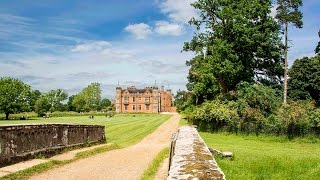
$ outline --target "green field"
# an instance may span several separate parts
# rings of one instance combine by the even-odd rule
[[[223,151],[230,151],[234,153],[234,160],[230,160],[217,158],[216,159],[220,167],[224,172],[227,179],[235,180],[242,179],[299,179],[303,180],[308,179],[320,179],[320,144],[317,139],[313,144],[311,140],[305,139],[297,139],[293,141],[289,141],[284,137],[261,137],[241,135],[232,135],[220,133],[216,134],[206,133],[200,133],[200,134],[209,147]]]
[[[45,119],[43,118],[36,118],[33,120],[12,120],[8,121],[2,120],[0,121],[0,125],[11,124],[30,124],[53,123],[62,123],[85,124],[104,125],[106,128],[106,135],[108,143],[115,143],[121,147],[125,147],[136,143],[143,139],[144,137],[152,132],[172,115],[147,114],[118,114],[111,118],[108,118],[104,116],[95,116],[94,119],[89,119],[88,116],[66,117],[57,117]]]

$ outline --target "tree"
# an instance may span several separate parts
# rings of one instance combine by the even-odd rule
[[[315,50],[315,53],[319,55],[320,57],[320,41],[319,41],[317,46]],[[320,37],[320,29],[318,33],[319,39]]]
[[[302,6],[302,0],[277,0],[278,7],[277,8],[277,13],[275,17],[279,20],[280,24],[283,26],[284,30],[285,37],[284,54],[285,58],[284,73],[284,104],[288,103],[287,102],[287,92],[288,70],[288,25],[291,24],[298,28],[302,28],[303,24],[302,19],[303,14],[299,11],[299,7]]]
[[[192,18],[189,23],[195,26],[199,30],[203,27],[207,28],[205,32],[201,31],[196,34],[191,41],[184,44],[183,50],[196,52],[196,56],[186,64],[190,67],[187,86],[189,91],[192,91],[197,99],[197,103],[200,104],[204,101],[213,99],[219,93],[225,94],[236,89],[236,86],[242,81],[252,82],[263,80],[273,81],[275,83],[281,83],[282,62],[280,56],[281,43],[279,37],[280,28],[278,24],[270,15],[272,3],[268,0],[264,1],[256,0],[249,1],[245,0],[199,0],[191,5],[200,11],[200,19]]]
[[[1,78],[0,79],[0,111],[1,113],[5,113],[6,117],[5,119],[8,120],[9,118],[9,114],[23,111],[27,109],[29,103],[28,101],[30,94],[30,86],[17,79],[12,78],[8,77],[3,77]]]
[[[111,102],[108,98],[105,98],[101,100],[99,107],[100,110],[111,106],[112,103]]]
[[[39,97],[40,99],[41,93],[39,90],[32,90],[30,95],[29,104],[30,106],[30,110],[33,111],[35,110],[35,104],[38,99]]]
[[[292,66],[289,71],[289,76],[290,78],[288,82],[288,87],[289,87],[288,91],[289,97],[290,97],[295,100],[303,99],[302,100],[313,98],[312,99],[316,101],[319,106],[320,104],[320,56],[315,56],[317,57],[310,57],[312,58],[305,57],[301,59],[296,60]]]
[[[56,89],[58,90],[52,90],[47,93],[46,96],[47,99],[49,104],[50,104],[50,111],[52,112],[56,110],[57,108],[61,106],[61,102],[67,99],[68,95],[65,91],[61,89]]]
[[[174,97],[174,104],[177,109],[178,112],[184,111],[188,106],[194,104],[193,101],[194,101],[194,97],[192,93],[193,92],[185,91],[178,90],[175,96]]]
[[[35,103],[35,104],[34,108],[36,113],[37,113],[39,117],[43,116],[45,113],[49,111],[51,105],[50,105],[46,96],[45,95],[41,95],[37,100]]]
[[[72,103],[75,96],[76,95],[71,95],[73,96],[70,96],[67,103],[68,109],[70,111],[76,111],[76,108]]]
[[[88,87],[84,88],[79,94],[75,96],[72,102],[73,106],[75,106],[77,111],[82,112],[80,111],[84,111],[97,110],[99,106],[101,99],[101,91],[100,84],[98,83],[91,83]]]

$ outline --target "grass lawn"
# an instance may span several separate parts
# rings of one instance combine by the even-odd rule
[[[227,179],[287,179],[320,179],[320,142],[313,143],[309,140],[305,139],[297,139],[289,142],[285,137],[254,136],[238,135],[221,133],[215,134],[201,132],[200,134],[209,147],[220,150],[233,152],[235,156],[234,160],[221,159],[217,158],[216,159],[220,167],[224,172]]]
[[[54,123],[62,123],[85,124],[104,125],[106,128],[106,138],[108,143],[115,143],[121,147],[125,147],[136,143],[143,139],[147,135],[151,133],[164,122],[172,115],[147,114],[118,114],[111,118],[108,118],[104,116],[95,116],[94,119],[89,119],[88,116],[64,117],[55,117],[46,119],[42,118],[36,118],[33,120],[12,120],[8,121],[2,120],[0,121],[0,125],[11,124],[31,124]]]

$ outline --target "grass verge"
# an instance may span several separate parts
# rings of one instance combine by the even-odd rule
[[[294,141],[288,141],[285,137],[265,136],[261,136],[257,137],[253,135],[240,135],[221,133],[213,133],[215,134],[199,132],[200,134],[208,146],[223,151],[232,151],[236,157],[232,160],[216,158],[218,164],[225,174],[227,179],[233,180],[234,179],[304,179],[319,179],[320,175],[320,143],[313,143],[313,141],[307,141],[307,139],[298,139]]]
[[[160,151],[158,154],[149,165],[147,169],[144,172],[140,179],[141,180],[153,180],[160,167],[161,163],[165,160],[164,159],[168,158],[169,154],[169,147],[167,147]]]

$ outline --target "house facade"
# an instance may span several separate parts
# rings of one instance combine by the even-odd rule
[[[139,89],[133,86],[125,89],[118,87],[116,89],[116,112],[131,112],[129,113],[136,112],[156,113],[163,112],[172,112],[176,110],[173,106],[173,98],[171,90],[164,90],[164,86],[160,89],[157,87],[146,87],[142,89]]]

